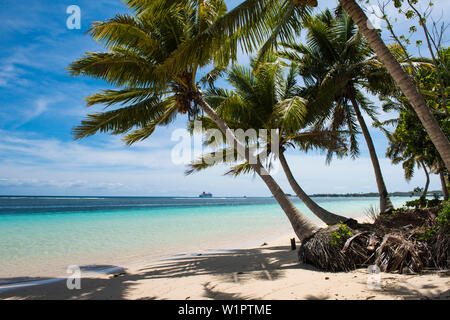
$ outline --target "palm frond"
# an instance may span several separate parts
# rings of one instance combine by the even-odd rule
[[[108,107],[115,104],[123,104],[132,103],[132,104],[143,101],[151,96],[155,95],[155,90],[148,88],[126,88],[128,89],[116,90],[104,90],[99,93],[97,93],[85,98],[88,106],[92,106],[96,104],[104,104]]]
[[[160,41],[153,36],[150,32],[151,28],[135,17],[127,15],[118,15],[110,20],[99,22],[94,22],[92,27],[88,31],[94,39],[103,44],[108,48],[112,49],[118,46],[132,48],[146,56],[151,56],[161,50],[160,45]]]
[[[198,82],[206,86],[207,84],[209,87],[213,87],[215,82],[221,77],[223,77],[228,67],[221,65],[217,66],[215,66],[212,70],[206,73]]]
[[[160,118],[170,106],[174,104],[173,100],[167,99],[161,102],[158,97],[152,96],[135,104],[118,109],[106,112],[91,114],[88,115],[86,120],[83,120],[80,125],[73,129],[73,134],[76,140],[93,135],[98,132],[116,134],[120,134],[125,133],[134,127],[141,127],[147,125],[148,121],[153,121]]]
[[[188,165],[188,169],[185,172],[186,175],[190,175],[220,164],[232,164],[243,159],[237,152],[235,147],[227,147],[225,148],[221,148],[215,151],[203,154],[201,157]]]
[[[230,175],[236,177],[241,175],[250,173],[254,172],[253,168],[248,162],[244,162],[244,163],[239,164],[232,167],[226,172],[225,173],[224,175]]]
[[[111,52],[107,53],[88,53],[82,58],[72,63],[68,69],[72,76],[77,76],[82,75],[104,80],[110,84],[116,86],[122,86],[126,85],[134,87],[156,87],[158,82],[155,71],[156,67],[144,59],[130,53],[124,54],[116,52]]]
[[[131,145],[135,143],[147,139],[155,131],[156,127],[162,125],[166,125],[173,121],[176,116],[178,110],[176,103],[172,103],[167,105],[164,111],[160,116],[160,117],[149,122],[143,127],[133,131],[125,136],[121,139],[127,144],[125,145]]]
[[[282,125],[282,128],[291,132],[294,131],[303,126],[307,110],[306,106],[308,101],[300,97],[296,96],[295,97],[283,100],[278,103],[275,108],[274,112],[279,118]]]

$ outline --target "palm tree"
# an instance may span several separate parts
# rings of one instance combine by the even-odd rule
[[[442,169],[441,170],[440,172],[439,172],[441,184],[442,189],[443,193],[443,198],[445,201],[449,200],[449,188],[448,184],[449,178],[447,173],[447,177],[444,173]]]
[[[447,171],[444,167],[443,162],[434,145],[430,143],[426,132],[418,121],[417,116],[413,111],[409,103],[401,96],[381,97],[384,102],[383,107],[385,111],[395,110],[399,113],[399,117],[374,124],[384,132],[389,142],[389,145],[386,151],[386,156],[392,160],[392,163],[397,164],[401,163],[404,170],[406,180],[413,178],[415,166],[423,169],[426,177],[426,181],[422,196],[425,197],[429,186],[430,181],[429,176],[430,172],[440,175],[444,197],[445,201],[448,197],[447,190],[445,183],[445,176]],[[390,126],[395,124],[396,128],[390,133],[384,126]],[[441,114],[437,116],[445,119],[445,114]]]
[[[104,44],[108,51],[99,53],[89,53],[69,66],[72,75],[82,75],[104,80],[119,90],[106,90],[86,98],[88,105],[103,104],[107,106],[122,105],[118,109],[91,114],[74,131],[75,138],[79,139],[100,132],[115,134],[125,134],[124,141],[129,145],[149,137],[159,125],[166,125],[173,121],[179,113],[195,117],[201,109],[214,121],[223,133],[229,135],[237,147],[242,146],[225,123],[203,98],[199,83],[215,76],[222,67],[220,62],[229,60],[230,56],[226,53],[211,55],[209,48],[197,47],[197,60],[184,63],[184,68],[176,70],[168,67],[168,61],[182,49],[185,44],[212,26],[227,10],[223,1],[216,0],[188,2],[170,1],[148,1],[128,0],[128,7],[134,11],[134,15],[119,15],[107,21],[94,23],[90,33],[94,39]],[[295,232],[300,240],[312,235],[316,227],[307,220],[293,204],[259,161],[251,165],[266,184],[288,217]],[[198,69],[213,64],[217,67],[203,79],[197,80]],[[244,148],[239,148],[244,158],[249,159],[249,152]],[[234,38],[228,38],[225,42],[233,42]]]
[[[328,10],[305,21],[304,25],[308,32],[306,39],[307,44],[283,43],[284,48],[290,49],[277,53],[282,57],[286,58],[298,65],[299,73],[312,88],[311,90],[318,90],[315,105],[323,106],[330,103],[330,107],[324,109],[328,111],[318,120],[317,125],[322,126],[327,122],[331,121],[331,126],[335,131],[345,125],[352,134],[352,149],[355,155],[358,151],[356,136],[358,124],[364,136],[372,162],[380,197],[380,212],[392,211],[393,207],[389,198],[374,145],[366,123],[362,114],[361,109],[374,119],[376,115],[374,108],[363,95],[361,88],[376,94],[385,91],[385,82],[390,83],[388,74],[384,72],[383,68],[350,17],[344,13],[340,13],[335,16]]]
[[[388,86],[387,92],[379,97],[383,103],[383,111],[388,112],[395,111],[399,117],[383,121],[383,123],[375,122],[375,125],[383,131],[388,139],[389,145],[386,154],[391,159],[393,163],[402,163],[407,181],[413,176],[415,165],[423,168],[426,178],[426,183],[423,194],[425,197],[429,184],[429,172],[440,174],[444,199],[448,198],[447,188],[445,182],[445,177],[448,173],[444,163],[434,145],[425,131],[411,105],[401,91],[394,87]],[[431,59],[413,57],[399,46],[392,46],[390,49],[398,61],[405,64],[405,68],[416,83],[421,92],[428,102],[433,104],[432,110],[437,118],[444,133],[449,137],[449,129],[447,125],[447,118],[445,112],[440,110],[445,104],[446,98],[441,96],[441,91],[435,92],[436,84],[438,80],[437,70]],[[392,133],[384,126],[396,126]]]
[[[415,169],[416,166],[423,169],[425,174],[426,180],[425,185],[422,192],[421,198],[425,198],[427,194],[430,182],[429,170],[427,169],[427,165],[423,156],[415,155],[409,153],[407,148],[394,134],[390,134],[388,137],[390,144],[386,152],[386,156],[390,158],[393,164],[397,164],[401,163],[404,170],[404,175],[406,180],[410,181],[414,175]]]
[[[412,80],[382,40],[380,35],[376,29],[372,28],[368,19],[359,5],[353,0],[339,0],[345,10],[357,24],[361,32],[365,37],[379,58],[383,63],[388,71],[407,98],[416,113],[442,158],[447,168],[450,168],[450,143],[448,139],[441,129],[438,122],[433,116],[422,95]]]
[[[227,81],[233,86],[233,91],[213,87],[205,94],[206,99],[216,112],[234,129],[250,130],[263,128],[267,130],[278,130],[278,137],[270,137],[265,141],[248,141],[242,140],[243,143],[255,148],[257,143],[263,146],[259,154],[264,156],[270,164],[271,156],[278,155],[283,169],[293,190],[312,212],[328,225],[332,225],[349,219],[330,212],[320,206],[310,198],[297,182],[292,173],[284,154],[286,149],[294,147],[306,152],[312,149],[327,149],[331,152],[343,153],[345,149],[345,141],[341,134],[327,130],[308,130],[308,126],[314,122],[315,114],[307,109],[307,100],[298,96],[300,92],[296,78],[296,67],[291,68],[285,79],[281,61],[274,56],[270,56],[260,65],[254,60],[252,60],[250,69],[235,64],[227,73]],[[233,163],[242,161],[228,172],[236,176],[240,174],[253,171],[246,160],[238,157],[227,157],[228,146],[224,147],[214,139],[209,139],[209,145],[217,149],[213,152],[206,154],[200,159],[191,164],[188,174],[205,169],[219,163]],[[215,128],[214,123],[206,117],[202,122],[209,124],[207,128]],[[279,146],[279,150],[273,150],[272,138],[277,138],[275,146]],[[221,161],[211,161],[217,157]]]
[[[199,46],[203,48],[208,47],[210,51],[214,51],[218,47],[222,48],[224,52],[235,52],[238,41],[247,52],[254,50],[259,45],[264,43],[262,53],[266,52],[275,46],[278,41],[287,42],[294,39],[302,27],[302,20],[310,14],[312,8],[317,6],[317,0],[245,0],[216,21],[213,25],[184,46],[177,54],[167,61],[168,66],[175,69],[179,68],[187,61],[193,61],[198,57],[197,50]],[[355,0],[338,0],[343,8],[355,22],[363,36],[367,39],[369,44],[373,49],[392,77],[408,99],[441,156],[447,168],[450,168],[450,143],[432,114],[423,97],[411,79],[382,40],[378,30],[373,28],[364,12]],[[235,41],[229,42],[225,41],[234,34],[239,38]],[[189,0],[195,2],[200,0]]]

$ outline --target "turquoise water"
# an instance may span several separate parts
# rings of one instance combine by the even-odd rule
[[[272,198],[218,198],[208,199],[186,198],[90,198],[0,197],[0,278],[28,276],[43,276],[64,274],[68,265],[122,265],[137,262],[149,261],[175,254],[202,252],[215,249],[237,247],[266,240],[283,234],[292,233],[289,223],[283,212]],[[378,204],[378,198],[316,198],[316,201],[329,210],[350,217],[361,216],[370,206]],[[306,215],[317,222],[317,220],[302,203],[295,199],[296,206]],[[394,205],[401,205],[410,198],[393,198]]]

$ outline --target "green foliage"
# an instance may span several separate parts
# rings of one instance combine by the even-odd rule
[[[116,109],[89,114],[73,131],[74,137],[80,139],[100,132],[114,134],[125,134],[124,141],[129,144],[148,138],[158,126],[169,125],[180,112],[196,118],[200,109],[197,98],[200,93],[198,89],[201,83],[212,82],[220,73],[223,67],[219,59],[229,60],[229,54],[221,53],[217,46],[205,47],[200,50],[196,46],[196,61],[179,61],[175,70],[171,59],[184,50],[186,44],[209,28],[228,11],[223,0],[196,1],[126,0],[130,14],[118,15],[106,21],[94,23],[89,32],[93,39],[105,47],[105,52],[88,52],[81,58],[71,64],[68,69],[72,76],[86,76],[106,81],[110,85],[116,87],[116,90],[105,90],[86,98],[88,106],[102,104],[107,108],[116,107]],[[197,69],[209,65],[216,67],[203,79],[197,79]],[[221,44],[225,46],[234,39],[231,36]]]
[[[450,227],[450,202],[448,201],[446,201],[443,206],[442,210],[438,213],[437,220],[438,226],[443,230],[448,230]]]
[[[443,204],[442,209],[438,212],[436,220],[436,225],[431,228],[427,228],[418,234],[417,238],[422,241],[427,241],[434,237],[437,233],[450,233],[450,202],[446,200]]]
[[[312,0],[304,1],[254,0],[246,0],[241,2],[232,9],[217,18],[212,26],[205,32],[201,32],[182,44],[180,48],[169,57],[164,65],[165,69],[171,73],[182,71],[186,64],[193,64],[200,61],[204,63],[213,56],[216,63],[227,65],[231,60],[236,61],[238,54],[238,45],[247,53],[256,51],[259,46],[263,44],[261,51],[262,56],[274,49],[279,41],[289,41],[298,36],[302,28],[302,21],[308,17],[316,1]],[[179,3],[192,6],[204,4],[207,8],[210,4],[224,1],[186,1],[173,1],[155,0],[153,1],[142,1],[151,4],[155,2],[161,7],[167,7],[166,2],[173,6],[182,7]],[[211,17],[216,18],[218,10],[205,11],[205,17]],[[145,12],[145,5],[138,5],[137,13]],[[140,3],[140,0],[129,0],[126,2]]]
[[[339,227],[338,229],[330,234],[331,240],[331,244],[334,245],[343,245],[348,238],[352,237],[352,233],[350,229],[347,225],[340,222]]]
[[[427,241],[434,237],[435,236],[437,232],[436,228],[427,228],[421,232],[417,235],[417,239],[421,241]]]
[[[424,198],[418,198],[418,199],[410,201],[407,201],[405,204],[405,206],[409,207],[413,207],[417,209],[418,208],[422,208],[426,206],[426,203]]]
[[[395,29],[394,18],[386,15],[388,11],[384,6],[380,6],[385,14],[384,19],[388,25],[388,29],[395,42],[396,52],[392,51],[394,55],[403,67],[407,71],[418,88],[439,124],[442,131],[450,139],[450,132],[448,119],[450,110],[449,88],[450,84],[450,49],[443,47],[443,40],[446,34],[446,24],[441,22],[433,21],[427,25],[427,18],[432,15],[433,2],[428,0],[420,1],[420,6],[418,0],[394,0],[393,3],[398,12],[406,18],[406,23],[409,28],[409,38],[404,35],[397,35]],[[448,174],[439,154],[415,112],[406,98],[399,89],[394,86],[392,92],[382,99],[386,101],[385,111],[398,111],[400,115],[398,119],[392,119],[384,123],[397,126],[390,137],[390,145],[387,155],[396,163],[402,163],[406,179],[410,179],[414,172],[415,163],[423,162],[432,172]],[[411,38],[415,40],[415,46],[429,51],[426,55],[418,58],[410,55],[408,51]],[[417,34],[419,28],[423,32],[421,36]]]
[[[391,159],[394,164],[402,163],[406,179],[409,180],[414,175],[415,167],[427,168],[433,173],[439,173],[448,174],[442,159],[431,139],[415,112],[405,97],[401,92],[395,90],[386,96],[382,96],[383,108],[385,112],[395,111],[399,112],[398,118],[389,120],[384,122],[385,125],[395,125],[395,129],[391,132],[383,129],[387,136],[389,141],[389,145],[386,152],[386,156]],[[443,133],[450,139],[450,122],[445,112],[444,101],[448,107],[449,100],[443,98],[440,94],[440,84],[438,80],[437,72],[442,73],[442,78],[446,86],[450,88],[450,77],[445,77],[445,72],[432,68],[429,63],[416,63],[416,69],[411,71],[415,78],[418,85],[426,100],[428,105],[434,110],[434,117],[438,122]],[[447,68],[450,68],[450,48],[439,50],[439,55],[443,57]]]
[[[423,208],[427,207],[429,208],[438,206],[441,202],[441,200],[434,198],[436,199],[427,199],[423,197],[421,197],[419,198],[411,201],[407,201],[405,204],[406,207],[410,207],[418,209],[419,208]]]
[[[423,193],[424,189],[420,187],[416,187],[415,189],[414,187],[413,194],[416,195],[421,195]]]
[[[391,211],[391,215],[395,215],[402,214],[405,210],[405,208],[401,207],[399,208],[398,208],[394,210]]]
[[[372,119],[376,118],[377,113],[375,108],[365,95],[362,89],[376,95],[387,91],[386,87],[392,84],[392,79],[374,54],[367,41],[362,35],[354,22],[346,12],[325,11],[305,21],[303,26],[307,30],[305,43],[291,42],[285,42],[281,43],[284,49],[277,52],[279,56],[290,61],[292,65],[297,65],[298,74],[302,77],[306,85],[305,90],[313,94],[310,104],[316,109],[322,111],[315,121],[317,127],[329,126],[333,130],[346,130],[349,135],[349,156],[356,157],[359,152],[357,136],[360,130],[355,108],[365,111]],[[327,160],[331,161],[333,153],[328,153]]]
[[[303,92],[296,79],[296,69],[292,66],[287,73],[283,62],[275,55],[268,55],[262,60],[252,59],[250,68],[238,65],[234,65],[224,72],[225,78],[232,88],[231,90],[213,87],[205,92],[205,99],[217,113],[228,124],[231,129],[258,130],[262,128],[270,130],[279,130],[278,143],[282,152],[288,148],[297,148],[302,151],[307,152],[314,149],[323,150],[333,150],[338,153],[345,149],[345,134],[328,130],[315,130],[311,125],[316,116],[315,109],[308,102],[309,95]],[[234,166],[226,173],[234,176],[253,172],[252,167],[236,154],[227,158],[227,147],[208,137],[206,143],[210,147],[216,149],[212,152],[202,155],[201,159],[190,164],[186,173],[191,174],[218,164],[227,163]],[[267,165],[270,169],[270,156],[274,154],[280,150],[271,150],[271,134],[267,138],[257,137],[258,141],[241,140],[243,144],[253,148],[258,142],[260,155],[267,151]],[[217,128],[210,118],[201,116],[200,120],[210,128]],[[192,120],[189,128],[193,128]],[[222,141],[226,142],[225,136]],[[238,139],[242,138],[237,134]]]
[[[435,199],[428,199],[427,202],[427,207],[435,207],[441,204],[442,201],[437,198],[433,198]]]

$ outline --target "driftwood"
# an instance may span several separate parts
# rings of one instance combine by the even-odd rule
[[[291,238],[290,240],[291,244],[291,250],[296,250],[296,245],[295,238]]]

